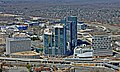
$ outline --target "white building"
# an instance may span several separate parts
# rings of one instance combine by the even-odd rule
[[[85,46],[81,47],[76,47],[74,50],[74,59],[80,58],[78,59],[80,60],[93,60],[93,49],[89,48],[86,47],[88,46]]]
[[[16,52],[29,51],[31,50],[31,40],[28,38],[7,38],[6,41],[6,54],[15,53]]]
[[[93,49],[87,48],[76,47],[74,50],[74,57],[77,56],[75,57],[84,58],[92,58],[93,56]]]
[[[89,48],[88,49],[86,45],[85,47],[75,47],[74,51],[73,58],[62,58],[66,61],[93,61],[94,57],[93,59],[93,49]]]
[[[94,51],[93,54],[95,56],[111,56],[113,54],[112,51],[112,38],[110,36],[106,35],[94,35],[92,38],[92,47]]]

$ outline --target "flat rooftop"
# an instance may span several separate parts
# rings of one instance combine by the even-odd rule
[[[63,26],[61,25],[58,25],[54,26],[54,28],[63,28]]]
[[[45,29],[44,32],[44,34],[51,35],[52,35],[52,30],[48,28],[49,29]]]
[[[75,49],[77,50],[82,49],[90,50],[91,49],[91,45],[88,45],[84,46],[79,46]]]
[[[26,40],[32,40],[30,38],[20,37],[15,37],[13,38],[7,38],[7,40],[11,41],[15,41]]]
[[[22,52],[13,53],[10,55],[20,55],[23,56],[21,55],[30,56],[39,55],[39,53],[32,51],[26,51]]]

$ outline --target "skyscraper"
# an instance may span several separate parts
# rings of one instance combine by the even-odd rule
[[[65,40],[69,43],[66,45],[68,45],[70,49],[70,54],[73,54],[75,46],[77,46],[77,17],[73,16],[68,16],[70,17],[64,18],[66,19],[61,21],[64,22],[66,29],[66,34],[67,40]]]
[[[71,54],[69,55],[73,54],[74,50],[74,49],[77,45],[77,17],[73,16],[69,16],[71,17],[68,17],[64,19],[61,20],[61,24],[56,26],[54,26],[54,28],[50,31],[49,32],[51,33],[45,32],[44,35],[44,52],[45,54],[56,55],[67,55]]]
[[[50,29],[46,29],[44,32],[44,41],[43,39],[44,43],[44,54],[49,55],[50,55],[54,54],[53,50],[54,44],[54,37],[53,33]]]
[[[54,30],[55,36],[54,35],[55,40],[54,44],[55,42],[55,50],[56,54],[61,55],[66,55],[66,38],[64,34],[65,34],[64,31],[64,26],[54,26]]]
[[[63,25],[53,26],[55,27],[51,30],[45,30],[44,35],[44,54],[49,55],[53,55],[51,56],[58,55],[62,55],[60,56],[66,55],[66,50],[67,52],[66,47],[66,35],[64,34],[66,34],[64,29],[64,25],[62,24]]]

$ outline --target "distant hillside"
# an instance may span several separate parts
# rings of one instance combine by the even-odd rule
[[[20,14],[26,17],[29,16],[39,16],[47,18],[65,18],[63,17],[71,15],[76,16],[81,20],[83,20],[93,22],[99,22],[107,24],[120,24],[120,0],[0,0],[0,12],[7,13]]]
[[[88,4],[101,3],[120,3],[120,0],[0,0],[1,1],[7,3],[32,3],[36,2],[37,3],[38,2],[42,4],[83,4],[87,3]]]

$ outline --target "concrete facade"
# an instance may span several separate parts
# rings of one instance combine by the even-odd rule
[[[94,51],[93,54],[95,56],[111,56],[113,54],[112,51],[112,44],[111,46],[112,42],[112,38],[110,36],[106,35],[96,35],[92,37],[92,47]]]
[[[29,51],[31,50],[31,40],[28,38],[7,38],[6,41],[6,54],[15,53],[16,52]]]

